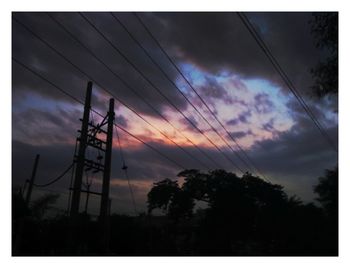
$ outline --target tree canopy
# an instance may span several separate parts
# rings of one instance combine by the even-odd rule
[[[313,18],[310,22],[311,26],[311,31],[314,37],[315,41],[317,47],[324,50],[327,55],[325,59],[321,60],[311,71],[315,81],[312,87],[315,93],[320,97],[328,95],[333,95],[338,93],[338,13],[334,12],[317,12],[313,14]]]

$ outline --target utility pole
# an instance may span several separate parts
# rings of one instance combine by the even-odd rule
[[[70,215],[73,221],[73,232],[71,236],[72,247],[79,248],[79,244],[77,232],[79,232],[79,221],[77,217],[79,213],[81,192],[87,193],[85,205],[85,212],[87,212],[89,199],[89,195],[92,194],[101,196],[101,200],[99,222],[101,236],[101,250],[106,253],[109,247],[109,207],[110,203],[109,198],[109,193],[111,169],[112,145],[113,139],[114,115],[114,98],[110,99],[109,104],[109,109],[106,115],[101,122],[97,124],[89,121],[89,117],[91,108],[92,82],[89,82],[88,85],[85,99],[84,112],[80,134],[78,138],[79,144],[78,154],[75,156],[76,168],[73,188],[70,188],[73,192],[71,204]],[[103,172],[102,191],[100,192],[96,192],[90,191],[90,184],[87,185],[87,190],[82,189],[82,184],[84,169],[87,171],[92,170],[93,173]],[[97,161],[93,159],[89,159],[85,157],[85,152],[88,147],[98,151]],[[101,161],[104,157],[104,162],[102,165]],[[104,156],[101,155],[101,151]]]
[[[32,191],[32,190],[35,179],[37,169],[40,157],[40,156],[41,155],[37,154],[35,159],[33,168],[31,177],[29,181],[29,184],[26,196],[25,202],[28,208],[31,197]]]
[[[87,87],[86,95],[85,99],[84,112],[82,122],[82,126],[80,136],[78,139],[79,141],[79,149],[77,159],[77,163],[73,191],[70,213],[71,217],[77,216],[79,212],[80,198],[82,181],[85,161],[85,153],[87,145],[88,134],[89,118],[91,106],[92,81],[89,81]]]
[[[22,234],[24,226],[24,220],[25,216],[22,216],[18,221],[17,230],[16,228],[16,233],[13,245],[13,254],[15,255],[20,254]],[[29,179],[29,184],[28,189],[26,194],[25,203],[28,209],[30,201],[32,190],[34,183],[37,169],[40,157],[38,153],[35,158],[34,164],[30,180]]]
[[[109,243],[109,209],[110,205],[109,192],[110,181],[111,167],[112,145],[113,140],[113,136],[114,116],[115,118],[114,109],[114,99],[112,98],[109,102],[109,110],[107,116],[108,116],[107,123],[107,133],[106,146],[104,167],[103,178],[102,193],[100,211],[100,222],[102,230],[102,239],[104,249],[108,251]]]
[[[112,148],[113,134],[114,112],[114,99],[110,99],[109,105],[108,120],[107,134],[106,147],[105,157],[104,170],[103,177],[102,194],[100,212],[100,217],[103,218],[108,214],[109,192],[110,179],[111,167],[111,160]]]

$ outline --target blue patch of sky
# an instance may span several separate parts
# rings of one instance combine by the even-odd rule
[[[242,81],[251,92],[258,94],[267,94],[275,106],[276,112],[281,113],[286,117],[290,117],[288,113],[287,103],[289,102],[290,98],[289,96],[282,93],[280,88],[273,85],[268,81],[267,80],[259,79],[244,79]]]
[[[274,113],[278,114],[279,119],[282,120],[292,121],[292,117],[290,116],[287,104],[290,100],[290,96],[286,95],[282,93],[280,88],[274,85],[267,80],[261,79],[244,79],[240,78],[241,82],[245,85],[248,90],[255,95],[260,94],[267,94],[269,98],[274,104]],[[224,85],[227,80],[235,76],[239,76],[229,71],[225,70],[217,74],[212,74],[201,71],[192,64],[188,63],[181,63],[180,67],[186,78],[187,77],[191,84],[195,87],[204,86],[207,82],[207,78],[212,78],[216,80],[220,84]],[[180,76],[179,76],[176,82],[184,93],[188,94],[192,94],[191,90],[183,80]]]
[[[181,63],[180,66],[180,70],[191,84],[191,85],[195,87],[204,85],[206,82],[205,76],[206,78],[207,74],[197,69],[194,65],[187,63]],[[191,90],[186,83],[183,78],[179,75],[176,81],[177,85],[179,85],[181,90],[182,90],[186,93],[189,93]]]

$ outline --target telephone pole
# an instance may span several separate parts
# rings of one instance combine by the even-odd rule
[[[16,229],[16,233],[13,245],[13,254],[15,255],[20,254],[22,237],[22,234],[24,226],[24,220],[25,216],[23,216],[18,220],[18,224]],[[28,189],[26,194],[25,203],[28,209],[30,203],[31,195],[35,179],[37,169],[40,157],[38,153],[35,158],[34,164],[30,180],[29,179],[29,184]]]
[[[114,111],[114,98],[110,99],[108,112],[101,122],[96,124],[93,121],[89,122],[89,117],[91,108],[92,82],[88,82],[87,90],[85,99],[83,119],[81,119],[82,125],[78,139],[79,145],[78,153],[75,157],[76,167],[74,183],[72,188],[69,189],[73,191],[71,203],[70,215],[72,219],[73,227],[71,237],[72,247],[78,248],[80,243],[78,238],[79,226],[79,217],[78,219],[80,205],[81,193],[83,192],[87,194],[85,205],[85,211],[86,213],[90,194],[101,196],[101,201],[99,218],[101,250],[106,253],[109,247],[109,226],[110,204],[109,193],[111,169],[112,148],[114,120],[115,116]],[[82,189],[82,184],[84,169],[87,171],[92,170],[93,173],[103,172],[102,191],[100,192],[91,191],[89,183],[86,190]],[[98,151],[97,160],[93,159],[89,159],[85,157],[85,153],[88,147]],[[101,162],[104,157],[104,163]]]
[[[111,166],[112,146],[113,138],[113,134],[114,116],[115,118],[114,109],[114,99],[112,98],[109,102],[109,110],[107,115],[108,119],[107,120],[107,133],[106,146],[104,168],[103,176],[102,193],[100,211],[100,222],[102,233],[102,241],[104,249],[107,251],[109,247],[109,211],[110,205],[109,192],[110,182]]]
[[[89,81],[87,87],[86,95],[85,99],[84,112],[82,122],[82,126],[79,139],[79,149],[77,159],[76,158],[77,163],[74,182],[72,199],[70,213],[71,217],[77,216],[79,212],[80,198],[82,181],[85,161],[85,153],[87,145],[88,134],[89,118],[91,106],[92,81]]]
[[[114,99],[110,99],[109,105],[108,118],[107,136],[106,145],[105,159],[104,168],[103,178],[102,193],[101,203],[100,210],[100,214],[101,220],[106,217],[108,211],[109,195],[110,176],[111,170],[111,159],[112,149],[113,135],[114,113]]]
[[[31,197],[33,186],[35,179],[37,169],[40,157],[40,156],[41,155],[37,154],[35,159],[33,168],[31,177],[29,181],[29,184],[28,189],[26,195],[26,196],[25,202],[28,208],[29,204]]]

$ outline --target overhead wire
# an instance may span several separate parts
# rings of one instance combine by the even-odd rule
[[[67,207],[67,215],[69,215],[70,211],[70,207],[72,195],[71,189],[73,188],[73,180],[75,172],[75,166],[76,168],[75,164],[72,169],[70,181],[69,188],[69,193]],[[73,159],[74,165],[75,163],[75,159],[77,150],[78,140],[79,139],[76,139],[74,152]]]
[[[218,136],[235,155],[240,159],[239,155],[226,140],[218,131],[199,110],[193,103],[180,89],[176,84],[163,69],[158,62],[154,60],[154,59],[147,50],[135,37],[129,30],[125,24],[116,16],[111,12],[110,11],[111,16],[117,21],[128,34],[131,39],[141,48],[144,53],[150,60],[166,78],[171,84],[184,98],[196,112],[209,126]],[[248,169],[251,168],[247,164]]]
[[[130,106],[124,102],[114,94],[110,91],[108,90],[99,83],[88,74],[59,51],[45,40],[38,35],[34,32],[26,25],[14,17],[13,18],[16,22],[22,26],[30,33],[38,39],[52,50],[66,61],[75,68],[81,73],[89,79],[95,82],[103,90],[112,96],[128,109],[138,116],[138,117],[151,126],[157,130],[161,131],[151,123]],[[220,166],[217,162],[191,141],[191,145],[192,144],[208,158],[208,159],[212,161],[215,165]],[[177,144],[177,143],[173,141],[163,133],[161,133],[162,135],[172,142],[172,143]],[[187,140],[189,140],[188,137]],[[176,145],[179,146],[181,145]],[[198,157],[197,160],[198,162]]]
[[[84,102],[76,98],[43,76],[37,72],[14,57],[12,57],[12,60],[36,76],[40,78],[67,96],[71,98],[75,101],[84,106]],[[157,149],[153,146],[144,141],[140,138],[136,136],[121,126],[114,123],[115,126],[133,138],[149,148],[154,151],[173,164],[181,169],[185,169],[186,168],[176,161],[172,159]],[[93,108],[91,108],[92,111],[99,116],[103,118],[104,118],[104,116]]]
[[[273,55],[268,47],[253,25],[251,23],[247,17],[243,12],[237,12],[238,16],[244,25],[267,57],[270,62],[274,68],[281,77],[287,87],[292,93],[320,132],[321,134],[326,140],[335,152],[338,152],[337,146],[335,145],[330,137],[319,122],[315,115],[313,113],[291,81],[288,76],[284,71],[279,63]]]
[[[12,58],[15,62],[19,64],[26,69],[40,78],[49,83],[57,89],[59,89],[62,93],[66,92],[53,83],[48,80],[44,77],[36,72],[30,69],[29,67],[22,63],[18,60],[14,58]],[[74,165],[74,161],[63,173],[53,180],[48,183],[44,184],[34,184],[34,186],[39,187],[45,187],[50,185],[56,182],[62,178]],[[125,168],[125,175],[127,179],[131,195],[135,213],[136,216],[137,214],[136,204],[132,188],[131,187],[130,179],[126,170]],[[119,135],[117,130],[119,126],[116,124],[114,124],[115,126],[118,142],[120,149],[121,155],[122,153],[123,169],[125,166],[125,160],[120,142]],[[83,105],[83,103],[69,94],[65,94],[70,97],[74,100],[78,102]],[[104,116],[91,109],[91,111],[96,113],[101,117],[103,118]],[[71,195],[71,191],[69,191],[68,196],[69,194],[69,199],[70,199]],[[75,152],[76,154],[77,143],[76,144],[75,148]],[[87,186],[89,186],[89,182],[87,180]],[[121,130],[126,130],[122,128],[121,128]],[[166,158],[169,160],[168,156]],[[70,201],[70,200],[68,202],[69,205]],[[136,137],[132,135],[134,138]],[[126,132],[129,134],[131,133]],[[143,143],[146,145],[148,144]]]
[[[122,169],[123,170],[128,183],[128,186],[130,194],[132,201],[135,214],[135,217],[137,214],[137,208],[135,199],[134,194],[130,180],[128,173],[128,166],[126,165],[125,158],[122,146],[121,145],[120,138],[119,136],[117,127],[115,127],[116,131],[117,140],[119,147],[121,158],[123,164]]]
[[[79,12],[81,16],[92,28],[96,30],[96,32],[114,48],[118,54],[122,56],[122,58],[126,61],[153,87],[170,105],[172,107],[183,116],[185,120],[190,123],[191,126],[195,129],[209,141],[209,143],[213,145],[225,158],[228,162],[229,162],[240,171],[243,173],[245,172],[225,154],[213,141],[186,116],[168,97],[149,79],[131,60],[118,48],[115,45],[110,39],[91,22],[83,13]]]
[[[195,147],[211,161],[216,165],[218,165],[218,163],[204,152],[192,141],[185,135],[176,127],[159,111],[140,94],[134,89],[119,75],[114,71],[100,58],[71,32],[59,21],[55,17],[48,13],[47,15],[63,30],[76,42],[81,46],[92,56],[112,73],[123,85],[129,89],[140,99],[153,111],[169,124],[189,142]],[[199,159],[176,142],[173,140],[166,134],[143,117],[139,117],[144,121],[159,132],[163,136],[192,158],[196,160],[202,167],[207,168],[206,164]],[[114,97],[118,100],[115,95],[101,87],[106,92]],[[135,111],[124,104],[124,102],[120,102],[130,110],[135,113]]]
[[[59,176],[51,180],[47,183],[43,184],[37,184],[33,183],[34,186],[39,187],[45,187],[53,184],[63,178],[68,172],[69,171],[70,171],[74,164],[75,163],[71,163]]]
[[[245,151],[223,124],[215,114],[206,102],[198,92],[193,86],[174,61],[169,55],[149,28],[143,21],[140,17],[136,12],[132,12],[138,21],[142,26],[151,38],[159,48],[169,61],[191,89],[204,105],[213,117],[220,125],[224,130],[230,139],[235,143],[239,150],[245,156],[256,171],[266,180],[268,180],[258,167]],[[236,152],[235,151],[236,156],[249,168],[250,165]]]

